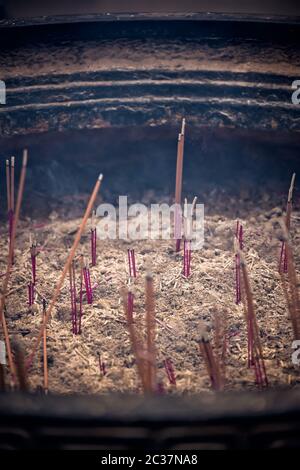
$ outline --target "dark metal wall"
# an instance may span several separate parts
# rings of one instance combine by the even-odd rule
[[[299,391],[295,390],[288,391],[228,394],[204,394],[200,397],[142,397],[138,396],[84,397],[70,397],[22,395],[16,394],[0,395],[0,449],[53,449],[114,450],[118,449],[153,450],[196,450],[207,449],[211,450],[230,449],[267,449],[300,448],[300,398]]]
[[[293,24],[228,20],[220,21],[208,21],[197,18],[154,20],[140,16],[134,20],[126,18],[108,20],[104,18],[89,22],[25,26],[4,22],[0,31],[0,61],[1,79],[7,82],[7,105],[0,107],[0,137],[55,131],[126,126],[159,126],[167,124],[177,126],[182,116],[186,116],[193,127],[218,127],[300,131],[299,107],[291,102],[292,82],[300,76],[299,32],[300,24]]]
[[[6,14],[12,17],[21,17],[65,14],[82,14],[112,12],[208,12],[215,12],[264,14],[273,15],[299,15],[299,6],[297,1],[289,0],[283,2],[279,0],[245,0],[241,1],[235,0],[165,0],[163,1],[155,0],[86,0],[83,2],[79,0],[67,1],[69,0],[59,0],[45,1],[41,2],[37,0],[2,0],[6,8]]]

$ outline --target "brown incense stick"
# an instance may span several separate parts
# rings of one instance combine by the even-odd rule
[[[69,271],[69,268],[74,257],[83,232],[84,230],[94,204],[104,176],[100,174],[91,195],[82,220],[76,235],[61,275],[54,289],[50,303],[44,318],[44,323],[40,330],[32,351],[26,363],[27,367],[30,367],[34,359],[37,350],[42,339],[43,333],[46,326],[51,316],[52,311],[60,293],[62,287],[66,276]]]
[[[211,383],[213,389],[217,390],[221,390],[223,387],[223,382],[221,377],[220,368],[218,361],[218,359],[214,356],[211,345],[206,332],[203,330],[200,335],[200,339],[198,345],[199,345],[199,349],[204,359],[208,375],[209,375]]]
[[[245,258],[235,239],[235,244],[236,252],[240,258],[240,264],[242,272],[243,278],[243,286],[245,293],[246,302],[247,306],[246,313],[247,317],[248,337],[248,341],[250,337],[251,344],[251,348],[253,351],[253,358],[254,364],[249,364],[254,366],[256,370],[256,374],[259,379],[259,384],[263,386],[268,386],[268,380],[263,355],[262,345],[261,345],[259,328],[258,327],[251,287],[247,268]]]
[[[295,182],[296,173],[293,173],[289,190],[288,195],[287,206],[286,219],[285,223],[288,231],[289,233],[291,226],[291,222],[292,208],[293,194]]]
[[[0,304],[0,313],[1,321],[3,328],[9,365],[12,376],[12,380],[14,381],[16,376],[16,371],[11,348],[9,335],[4,310],[6,295],[11,273],[12,268],[14,247],[17,227],[19,219],[21,205],[23,196],[26,173],[27,165],[27,161],[28,157],[27,150],[24,150],[23,154],[23,158],[22,167],[18,191],[16,208],[12,232],[8,258],[7,267],[2,287],[2,292]]]
[[[296,174],[294,173],[293,173],[288,194],[287,204],[286,211],[285,223],[287,231],[290,232],[291,224],[292,207],[293,201],[293,194],[295,183]],[[283,272],[287,273],[288,269],[287,260],[287,252],[286,243],[287,242],[283,241],[281,247],[280,259],[279,264],[279,273]]]
[[[182,123],[182,127],[181,132],[178,137],[177,157],[176,176],[175,197],[175,203],[180,204],[181,204],[182,186],[183,161],[184,153],[185,128],[185,120],[183,117]]]
[[[147,343],[147,353],[148,357],[147,368],[147,391],[155,392],[157,387],[156,372],[156,361],[155,338],[155,323],[156,325],[155,316],[155,305],[154,301],[153,278],[149,272],[146,276],[146,321]]]
[[[7,198],[7,207],[8,213],[11,209],[11,199],[10,178],[10,167],[9,160],[6,160],[6,180]]]
[[[45,324],[45,327],[43,331],[43,371],[44,389],[44,393],[48,395],[48,366],[47,345],[47,329]],[[43,300],[43,304],[42,321],[44,322],[45,317],[46,313],[46,302],[44,298]]]
[[[177,155],[176,169],[175,192],[175,204],[180,206],[182,195],[182,182],[183,164],[184,150],[185,128],[185,120],[183,117],[182,123],[182,127],[181,132],[178,136]],[[180,235],[176,232],[180,230],[178,226],[179,222],[179,208],[176,207],[175,214],[175,236],[178,240],[178,235]],[[178,250],[178,244],[176,244],[177,248]]]
[[[27,167],[28,153],[26,148],[23,152],[23,157],[22,166],[19,185],[17,199],[16,207],[12,231],[12,238],[10,250],[10,255],[11,261],[12,263],[13,259],[15,240],[17,227],[19,220],[20,210],[23,196],[25,181]]]
[[[226,309],[223,309],[221,313],[217,310],[215,310],[214,323],[215,330],[214,343],[214,348],[219,358],[219,363],[220,369],[222,376],[223,382],[225,382],[226,368],[227,343],[227,321],[228,313]]]
[[[132,317],[128,309],[128,305],[127,300],[128,294],[125,289],[121,291],[123,302],[123,306],[127,323],[128,330],[130,338],[132,350],[134,355],[137,368],[138,374],[140,378],[142,386],[144,392],[148,391],[147,387],[147,383],[145,371],[145,366],[143,356],[143,349],[138,339],[132,319]]]
[[[283,231],[285,240],[286,252],[288,264],[288,279],[286,279],[282,272],[280,272],[282,285],[284,294],[286,300],[289,313],[292,324],[294,336],[294,340],[300,339],[300,310],[299,285],[295,265],[293,251],[291,245],[291,241],[289,236],[289,232],[284,222],[280,221]]]

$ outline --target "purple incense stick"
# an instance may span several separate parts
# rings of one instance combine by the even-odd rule
[[[80,284],[79,303],[78,322],[78,334],[81,334],[82,312],[83,300],[83,282],[84,276],[83,271],[83,267],[81,267]]]
[[[235,258],[235,262],[236,282],[236,304],[238,305],[241,301],[241,278],[240,259],[240,255],[236,253]],[[236,236],[240,250],[244,249],[243,248],[243,227],[237,220],[236,231]]]
[[[75,267],[73,262],[70,269],[70,292],[71,306],[71,310],[72,330],[73,334],[77,334],[77,314],[76,293],[75,272]]]
[[[85,285],[87,299],[87,303],[90,304],[94,303],[93,302],[93,294],[91,285],[90,272],[88,267],[86,265],[83,269],[83,270]]]
[[[30,308],[34,303],[34,284],[31,280],[28,285],[28,302]]]
[[[183,267],[183,273],[184,277],[188,278],[190,276],[191,272],[190,268],[191,264],[191,241],[189,240],[184,239],[184,248]]]
[[[31,259],[32,275],[32,279],[34,284],[36,284],[36,245],[34,244],[32,244],[30,249],[31,255]]]

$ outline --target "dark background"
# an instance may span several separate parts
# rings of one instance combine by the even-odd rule
[[[2,4],[2,15],[9,18],[16,17],[31,17],[47,15],[63,15],[68,14],[73,15],[82,14],[112,12],[212,12],[275,15],[300,16],[300,5],[299,1],[293,0],[245,0],[247,1],[233,0],[228,1],[220,0],[152,0],[88,0],[84,1],[56,0],[47,1],[33,0],[0,0],[0,7]]]

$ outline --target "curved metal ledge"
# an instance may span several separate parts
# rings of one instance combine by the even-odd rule
[[[114,20],[107,22],[38,26],[23,28],[19,37],[9,33],[9,28],[0,30],[0,38],[6,36],[6,45],[0,54],[0,65],[7,88],[7,106],[0,106],[0,136],[22,135],[42,132],[122,126],[160,126],[166,124],[177,125],[182,115],[187,116],[192,126],[229,127],[253,129],[279,129],[293,131],[300,131],[299,107],[291,102],[292,82],[300,76],[299,46],[295,38],[300,26],[257,23],[241,23],[231,30],[232,22],[210,22],[191,20],[189,14],[184,21],[145,21],[143,14],[141,20],[136,22]],[[259,35],[264,30],[265,38]]]

